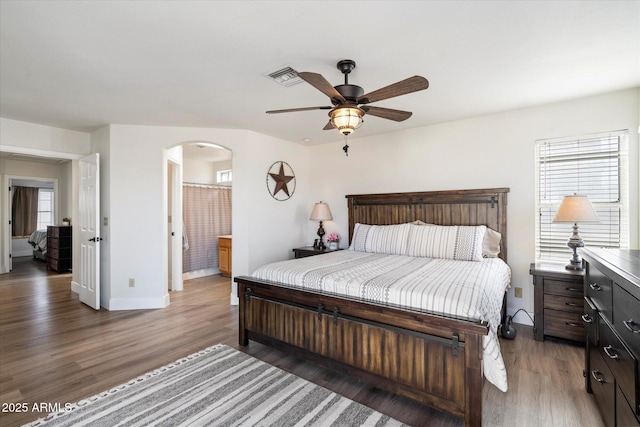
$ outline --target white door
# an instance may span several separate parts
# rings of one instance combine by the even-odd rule
[[[80,233],[79,237],[80,243],[80,292],[79,297],[81,301],[96,310],[100,310],[100,207],[99,176],[99,154],[95,153],[80,159],[79,164],[80,186],[79,203],[80,225]]]
[[[173,291],[183,291],[182,267],[183,247],[184,243],[183,238],[182,205],[182,176],[180,172],[181,165],[175,163],[171,163],[171,174],[170,178],[171,192],[171,197],[169,209],[171,217],[171,224],[169,224],[170,244],[170,257],[169,261],[170,269],[170,275],[169,279],[171,284],[169,289]]]

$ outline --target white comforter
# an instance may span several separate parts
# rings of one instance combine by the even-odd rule
[[[510,284],[511,272],[506,263],[497,258],[487,258],[480,262],[439,259],[368,253],[346,250],[322,255],[273,263],[259,268],[253,273],[253,277],[277,282],[311,290],[316,290],[354,297],[369,301],[389,304],[486,321],[490,327],[489,334],[483,338],[483,369],[485,377],[502,391],[507,391],[506,371],[500,350],[497,329],[500,322],[503,297]]]

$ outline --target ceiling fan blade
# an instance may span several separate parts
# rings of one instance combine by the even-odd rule
[[[367,104],[390,98],[399,96],[426,89],[429,87],[429,83],[427,79],[421,76],[414,76],[398,82],[361,96],[356,100],[360,104]]]
[[[323,130],[329,130],[334,129],[334,127],[331,122],[330,120],[324,127]]]
[[[298,76],[310,84],[333,100],[336,100],[336,103],[345,103],[346,101],[344,97],[321,75],[317,73],[307,72],[299,72]]]
[[[267,114],[283,113],[294,112],[302,111],[317,110],[329,110],[333,108],[332,106],[321,106],[317,107],[312,107],[294,108],[290,109],[274,110],[266,111]]]
[[[412,116],[412,112],[405,111],[393,109],[384,108],[372,106],[362,106],[361,108],[366,114],[400,122],[405,120]]]

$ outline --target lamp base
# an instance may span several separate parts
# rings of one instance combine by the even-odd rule
[[[577,253],[577,248],[584,247],[584,243],[578,232],[578,227],[577,223],[574,223],[573,228],[573,233],[568,241],[567,246],[573,250],[573,254],[569,264],[565,265],[565,269],[575,271],[579,271],[583,270],[583,263],[581,257]]]
[[[318,238],[319,236],[317,247],[317,249],[322,250],[326,250],[326,248],[325,244],[323,240],[323,236],[325,235],[325,231],[323,227],[322,221],[319,221],[319,227],[317,232]]]
[[[580,260],[580,263],[576,265],[571,262],[571,263],[566,265],[565,268],[565,269],[575,271],[582,271],[583,269],[582,263]]]

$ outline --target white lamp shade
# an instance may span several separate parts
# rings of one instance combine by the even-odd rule
[[[329,208],[327,204],[323,202],[315,203],[315,204],[311,213],[310,220],[321,221],[328,221],[332,220],[332,216]]]
[[[554,222],[567,222],[571,223],[588,222],[600,222],[594,208],[587,196],[581,195],[572,195],[570,196],[565,196],[554,218]]]

